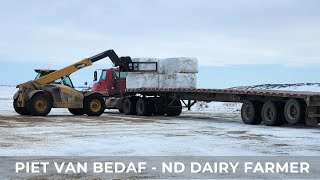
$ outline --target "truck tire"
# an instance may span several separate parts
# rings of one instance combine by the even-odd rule
[[[49,114],[53,106],[52,98],[50,94],[46,92],[39,92],[32,96],[32,98],[27,101],[27,109],[30,113],[31,115],[36,116],[45,116]]]
[[[125,98],[125,99],[122,104],[123,104],[123,113],[127,115],[133,115],[137,114],[136,109],[136,105],[137,99],[132,97],[127,97],[129,98]]]
[[[180,100],[176,100],[169,106],[174,106],[172,107],[167,107],[167,111],[166,112],[167,116],[179,116],[181,114],[182,110],[182,105]]]
[[[152,115],[152,103],[149,99],[145,98],[141,98],[137,101],[136,106],[137,115],[142,116],[148,116]]]
[[[92,94],[84,98],[84,106],[83,104],[85,114],[87,114],[89,116],[100,116],[105,110],[105,104],[103,96],[100,94],[94,93],[96,94]]]
[[[156,116],[164,116],[165,114],[165,112],[161,103],[155,103],[157,102],[153,103],[153,108],[154,106],[153,110],[153,114]]]
[[[291,125],[295,125],[301,122],[302,122],[304,115],[304,109],[302,107],[301,103],[296,99],[291,99],[287,101],[284,108],[284,115],[287,122]]]
[[[152,103],[152,114],[156,116],[163,116],[165,115],[165,111],[163,106],[163,102],[161,98],[159,97],[151,97],[153,98],[149,98]]]
[[[242,104],[241,111],[241,115],[242,119],[245,124],[256,125],[260,124],[262,122],[261,113],[261,104],[258,102],[246,101]]]
[[[261,116],[263,121],[265,125],[270,126],[279,126],[284,124],[283,109],[283,107],[281,103],[279,102],[275,102],[269,101],[265,103],[264,103],[263,107],[262,105]]]
[[[123,113],[123,104],[124,98],[120,98],[117,100],[116,107],[118,109],[119,113]]]
[[[68,108],[69,112],[74,115],[84,115],[85,113],[83,108],[75,108],[77,109],[72,108]]]
[[[18,114],[23,115],[30,115],[30,113],[27,109],[26,107],[18,107],[17,100],[18,99],[14,99],[13,104],[14,109]]]

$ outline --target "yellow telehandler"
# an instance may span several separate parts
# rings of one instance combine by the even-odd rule
[[[104,58],[109,57],[115,65],[120,65],[121,60],[113,50],[108,50],[89,58],[86,58],[62,69],[58,70],[35,70],[38,74],[35,80],[24,83],[16,86],[19,89],[14,96],[13,107],[18,114],[22,115],[45,116],[49,114],[52,108],[68,108],[71,113],[75,115],[82,115],[86,114],[89,116],[99,116],[105,111],[105,103],[102,94],[90,91],[78,91],[74,88],[69,75],[85,67],[90,66],[95,62]],[[125,59],[125,57],[121,57],[121,59]]]

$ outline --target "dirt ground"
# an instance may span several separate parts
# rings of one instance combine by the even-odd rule
[[[313,156],[320,155],[320,128],[310,128],[302,126],[288,127],[267,127],[263,125],[253,126],[243,124],[238,114],[213,114],[207,113],[185,112],[179,117],[149,117],[127,116],[120,114],[116,111],[108,111],[100,117],[74,116],[64,111],[52,112],[48,117],[39,117],[21,116],[13,114],[9,115],[0,115],[0,155],[5,156],[34,156],[38,155],[53,156],[136,156],[173,156],[177,155],[182,156],[218,156],[231,155],[235,156],[248,155],[302,155]]]

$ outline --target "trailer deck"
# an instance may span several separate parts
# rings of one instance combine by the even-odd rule
[[[218,100],[216,101],[235,102],[241,102],[251,96],[269,97],[293,98],[297,98],[304,99],[306,102],[307,106],[320,106],[320,92],[296,91],[289,91],[267,90],[248,90],[226,89],[187,89],[183,88],[175,89],[167,88],[163,89],[153,88],[139,88],[137,89],[126,89],[126,93],[138,93],[145,94],[152,93],[152,94],[156,93],[160,94],[165,93],[170,93],[179,94],[181,99],[190,100],[213,101]],[[221,99],[223,95],[231,95],[233,98],[226,98],[223,100]],[[200,98],[205,94],[205,99]]]

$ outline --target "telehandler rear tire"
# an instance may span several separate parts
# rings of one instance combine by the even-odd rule
[[[50,94],[46,92],[39,92],[41,93],[36,93],[32,98],[27,101],[27,109],[30,113],[31,115],[36,116],[45,116],[49,114],[53,106],[52,98]]]
[[[72,108],[68,108],[69,112],[74,115],[84,115],[85,113],[83,108],[78,108],[74,109]]]
[[[89,116],[99,116],[104,113],[105,109],[105,102],[103,96],[99,94],[93,94],[86,97],[85,96],[84,103],[84,112]]]
[[[14,99],[13,105],[14,109],[18,114],[23,115],[30,115],[30,112],[25,108],[27,107],[18,107],[17,100],[18,99]]]

